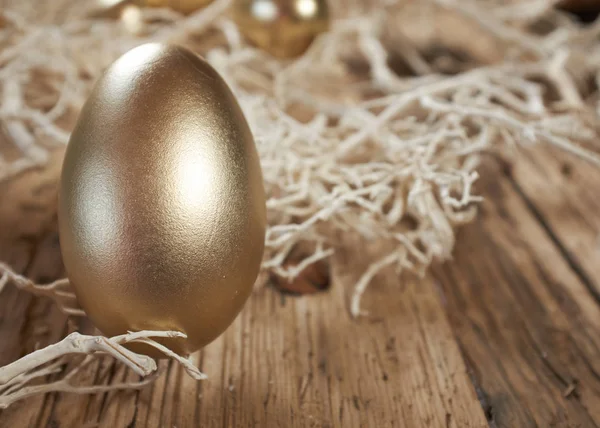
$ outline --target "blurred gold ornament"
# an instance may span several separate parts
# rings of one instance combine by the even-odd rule
[[[133,5],[133,0],[95,0],[92,7],[88,13],[88,17],[92,18],[111,19],[119,19],[123,12],[123,10]]]
[[[243,34],[254,44],[275,56],[286,58],[297,56],[303,53],[320,33],[327,31],[329,24],[329,12],[326,0],[234,0],[233,11],[233,16]]]
[[[138,6],[132,5],[128,5],[124,7],[121,13],[121,21],[127,30],[131,33],[135,35],[142,35],[144,31],[144,26],[142,18],[142,14],[141,10]]]
[[[182,13],[191,13],[195,11],[208,5],[213,0],[138,0],[139,6],[158,7],[166,7]]]

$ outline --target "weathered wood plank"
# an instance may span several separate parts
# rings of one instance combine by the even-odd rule
[[[22,272],[37,281],[46,281],[62,275],[62,270],[55,217],[56,205],[56,179],[60,166],[60,153],[47,168],[39,169],[15,178],[11,183],[1,183],[0,191],[0,259],[8,261],[17,271]],[[4,365],[37,348],[54,342],[61,336],[66,317],[46,299],[40,299],[19,291],[9,286],[0,296],[0,364]],[[45,404],[46,397],[37,397],[32,399],[27,407],[9,409],[2,413],[2,422],[7,426],[34,426]]]
[[[410,281],[403,287],[390,275],[380,279],[364,303],[376,308],[377,317],[358,322],[351,320],[345,307],[346,291],[338,281],[329,294],[298,298],[283,297],[269,288],[259,288],[232,327],[219,339],[204,350],[201,356],[202,368],[211,377],[198,388],[182,381],[181,370],[170,364],[168,376],[155,386],[149,399],[138,402],[138,413],[149,415],[135,426],[190,426],[192,420],[200,426],[320,426],[455,426],[462,427],[487,425],[466,374],[464,366],[431,282]],[[348,272],[347,265],[339,264],[338,270]],[[347,264],[357,259],[347,258]]]
[[[400,280],[392,271],[379,277],[365,298],[364,305],[376,315],[358,321],[351,319],[346,306],[349,296],[348,285],[355,282],[375,252],[350,244],[354,252],[340,253],[334,265],[332,288],[328,292],[302,297],[285,297],[271,287],[259,286],[242,313],[227,332],[198,356],[198,362],[211,379],[199,384],[188,379],[177,365],[163,361],[166,374],[153,385],[139,392],[113,392],[91,396],[52,394],[18,403],[0,414],[0,426],[137,426],[141,427],[186,426],[252,426],[287,427],[418,426],[483,427],[487,425],[432,281]],[[11,201],[0,208],[0,228],[8,237],[0,246],[0,252],[9,258],[24,229],[34,244],[18,254],[28,255],[35,248],[33,262],[11,260],[37,279],[47,281],[63,274],[56,234],[56,184],[61,157],[57,154],[51,167],[26,174],[0,190],[0,200]],[[38,341],[40,345],[54,342],[67,332],[66,319],[53,304],[10,289],[0,299],[0,316],[5,320],[0,327],[0,354],[6,363],[33,349],[34,343],[28,340],[39,325],[47,328],[47,335]],[[114,381],[136,377],[107,360],[84,371],[83,381],[110,379]]]
[[[595,426],[600,423],[600,308],[590,292],[563,257],[560,250],[537,220],[513,185],[498,170],[497,165],[486,164],[487,179],[479,191],[488,196],[477,222],[461,231],[453,262],[435,268],[435,275],[441,286],[451,322],[489,416],[497,427],[564,426]],[[556,210],[569,203],[568,199],[557,201]],[[546,186],[558,189],[555,184],[548,182]],[[537,173],[531,170],[527,178]]]
[[[85,418],[77,417],[86,408],[61,406],[62,393],[58,403],[47,417],[56,426],[68,426],[67,421],[99,422],[102,427],[137,420],[136,426],[194,426],[196,420],[203,426],[385,426],[396,421],[397,426],[441,426],[448,421],[451,426],[486,426],[485,421],[431,282],[419,283],[412,281],[401,289],[393,276],[381,279],[365,302],[380,314],[377,318],[355,322],[350,319],[344,306],[345,290],[338,282],[331,293],[305,298],[284,298],[272,289],[264,287],[257,291],[240,317],[221,339],[207,348],[202,355],[202,367],[212,378],[200,386],[188,380],[177,366],[169,364],[168,374],[155,384],[147,401],[142,398],[148,391],[142,391],[135,408],[135,393],[109,393],[104,404],[96,407]],[[19,413],[31,409],[30,402],[16,405],[11,421],[20,424]],[[128,376],[121,370],[117,370],[116,380]],[[3,413],[0,425],[7,422]]]

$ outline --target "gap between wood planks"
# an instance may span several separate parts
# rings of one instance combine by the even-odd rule
[[[583,269],[596,273],[599,269],[593,261],[598,258],[597,235],[600,218],[595,214],[589,183],[600,183],[600,172],[576,159],[568,158],[574,169],[588,178],[565,183],[562,173],[563,163],[553,159],[552,150],[542,146],[520,152],[511,174],[501,174],[497,163],[484,163],[479,191],[486,196],[479,218],[460,232],[453,262],[434,268],[434,275],[439,281],[450,320],[486,414],[492,426],[597,426],[600,416],[596,405],[600,400],[600,367],[597,362],[600,355],[600,311],[595,296],[598,284]],[[532,160],[544,165],[541,171]],[[580,210],[587,213],[587,218],[582,217]]]
[[[560,250],[561,254],[587,288],[596,301],[600,305],[600,266],[598,259],[600,248],[600,201],[597,195],[600,188],[600,171],[592,165],[569,156],[561,156],[562,152],[545,147],[541,147],[534,152],[530,149],[523,150],[523,162],[517,163],[513,174],[507,175],[516,192],[523,198],[529,209],[546,231],[550,238]],[[527,168],[535,170],[535,174],[527,174]]]

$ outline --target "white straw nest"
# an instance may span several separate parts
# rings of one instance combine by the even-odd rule
[[[551,143],[600,165],[600,157],[580,147],[595,143],[599,108],[592,89],[600,83],[600,21],[587,28],[553,9],[552,2],[535,0],[526,2],[432,0],[415,5],[387,1],[367,8],[351,4],[337,18],[329,32],[321,36],[306,54],[294,61],[279,61],[245,44],[235,24],[225,14],[231,0],[219,0],[187,18],[166,10],[129,9],[120,20],[76,19],[59,26],[39,26],[5,10],[0,36],[0,121],[20,156],[0,159],[0,180],[6,180],[25,169],[47,162],[50,145],[66,144],[73,119],[102,70],[129,48],[150,41],[182,43],[202,54],[224,76],[236,94],[252,128],[262,162],[266,190],[269,224],[263,268],[291,279],[310,264],[333,255],[338,233],[354,233],[366,240],[383,240],[392,250],[373,262],[355,286],[350,308],[353,315],[360,315],[360,298],[373,277],[386,266],[422,273],[436,259],[449,258],[455,242],[455,226],[472,220],[481,197],[472,193],[480,154],[495,147],[537,141]],[[284,264],[291,251],[299,246],[312,249],[295,265]],[[389,66],[397,60],[411,73],[402,77]],[[460,47],[463,57],[452,53]]]

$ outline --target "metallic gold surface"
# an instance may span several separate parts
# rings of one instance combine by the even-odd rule
[[[157,7],[167,7],[180,12],[185,13],[191,13],[199,9],[204,7],[214,0],[136,0],[140,6]]]
[[[83,109],[66,151],[59,196],[59,229],[64,263],[81,305],[95,325],[105,334],[111,336],[131,330],[178,330],[187,334],[189,339],[167,342],[179,353],[189,353],[207,344],[223,332],[235,318],[250,294],[262,260],[266,222],[265,197],[259,160],[250,129],[234,96],[214,69],[194,54],[182,48],[157,44],[147,44],[131,50],[114,63],[98,82]]]
[[[133,0],[96,0],[92,2],[93,7],[89,11],[86,15],[91,18],[116,19],[120,18],[122,13],[124,9],[133,4]]]
[[[307,49],[317,35],[327,30],[329,25],[329,12],[326,0],[234,0],[233,9],[233,16],[241,31],[252,43],[277,57],[288,58],[300,55]]]

